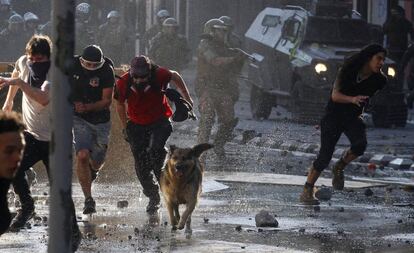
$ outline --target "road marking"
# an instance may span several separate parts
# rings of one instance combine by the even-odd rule
[[[306,180],[306,176],[292,175],[281,174],[263,173],[257,173],[235,172],[212,172],[210,171],[205,173],[206,178],[212,179],[217,181],[232,182],[257,183],[269,184],[284,185],[292,185],[303,186]],[[345,188],[363,188],[384,186],[384,183],[378,182],[361,182],[355,181],[345,180]],[[316,186],[332,186],[331,179],[320,177],[316,183]]]

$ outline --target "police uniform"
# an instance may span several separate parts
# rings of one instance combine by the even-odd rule
[[[163,32],[160,32],[152,39],[150,44],[149,55],[154,61],[157,65],[165,67],[179,72],[184,69],[191,59],[190,49],[188,45],[187,39],[183,36],[178,34],[172,36],[167,34]]]
[[[92,26],[87,22],[80,20],[76,20],[75,25],[76,42],[75,45],[75,53],[76,53],[80,54],[85,47],[89,45],[94,44],[95,40],[95,32]]]
[[[130,39],[128,35],[127,30],[125,26],[121,24],[115,24],[113,25],[108,22],[99,27],[99,30],[97,42],[98,42],[107,56],[113,60],[115,66],[119,66],[121,64],[126,64],[127,62],[126,56],[129,55],[125,46],[131,44]]]
[[[201,39],[198,49],[197,76],[195,85],[196,93],[199,98],[199,109],[201,116],[199,126],[198,139],[198,143],[204,143],[209,141],[211,130],[215,120],[215,116],[217,115],[219,127],[216,135],[214,141],[215,148],[223,148],[225,143],[232,139],[232,132],[237,123],[237,118],[235,118],[234,106],[237,100],[238,96],[237,86],[235,82],[232,82],[232,75],[231,73],[235,66],[242,63],[243,59],[221,66],[216,66],[211,62],[218,57],[231,57],[235,55],[222,43],[217,42],[210,38]]]
[[[24,31],[24,27],[23,18],[19,15],[13,15],[9,20],[9,22],[12,22],[14,26],[20,26],[18,30],[13,31],[7,28],[0,32],[0,45],[3,47],[0,51],[0,57],[1,61],[6,62],[15,62],[17,58],[18,58],[24,53],[26,44],[32,34],[29,34]]]

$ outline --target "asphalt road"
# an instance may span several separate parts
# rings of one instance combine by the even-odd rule
[[[371,187],[372,196],[366,196],[366,189],[347,189],[342,192],[334,192],[331,200],[322,202],[320,208],[303,207],[298,201],[302,185],[284,185],[242,182],[215,182],[207,176],[204,182],[209,190],[203,193],[200,202],[193,215],[193,233],[189,234],[182,231],[172,232],[168,222],[167,211],[162,207],[159,224],[150,224],[145,211],[147,200],[142,194],[133,169],[133,161],[127,145],[120,138],[116,117],[112,116],[114,121],[110,148],[106,165],[93,188],[93,193],[97,203],[97,213],[91,217],[81,215],[83,198],[79,185],[74,176],[73,193],[79,221],[84,237],[79,252],[414,252],[414,208],[408,204],[414,203],[414,193],[408,189],[397,185],[387,185],[380,187]],[[207,154],[207,172],[220,172],[273,173],[304,176],[316,152],[297,152],[282,148],[280,143],[293,142],[300,144],[319,144],[320,133],[315,127],[293,123],[288,120],[289,114],[281,108],[274,109],[269,120],[255,122],[250,116],[248,100],[248,87],[243,87],[241,97],[237,107],[237,116],[241,119],[236,128],[234,140],[226,146],[227,160],[220,162],[211,151]],[[36,201],[36,210],[38,218],[30,222],[30,227],[18,233],[8,233],[0,237],[0,252],[46,252],[47,240],[48,193],[48,189],[42,166],[35,166],[38,173],[38,183],[32,187]],[[369,154],[388,154],[407,157],[414,154],[414,125],[409,123],[405,129],[380,129],[368,128]],[[187,121],[175,125],[169,143],[184,147],[195,145],[197,122]],[[265,210],[274,215],[280,225],[276,228],[258,228],[255,224],[255,215],[261,210]],[[352,163],[346,173],[347,181],[352,174],[363,177],[378,176],[380,170],[370,174],[365,163]],[[254,130],[259,136],[246,144],[241,144],[241,136],[245,130]],[[413,177],[410,171],[384,170],[380,172],[407,179]],[[183,74],[191,88],[194,76],[189,70]],[[128,200],[128,208],[118,208],[116,203],[121,200]],[[344,137],[339,144],[339,148],[348,146]],[[327,169],[322,176],[330,178],[330,173]]]

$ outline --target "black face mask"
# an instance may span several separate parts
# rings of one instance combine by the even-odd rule
[[[135,83],[135,81],[133,85],[134,87],[137,91],[146,91],[149,85],[149,83],[147,80],[146,82],[143,82]]]
[[[51,63],[50,61],[42,62],[30,62],[30,60],[27,64],[29,70],[30,82],[31,86],[35,87],[40,88],[43,83],[46,79],[47,74],[49,70]]]

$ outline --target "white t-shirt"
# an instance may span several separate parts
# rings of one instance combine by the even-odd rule
[[[23,120],[26,125],[27,131],[33,135],[37,140],[42,141],[50,141],[51,137],[50,130],[50,105],[44,106],[29,97],[23,92],[22,105],[22,115]],[[15,65],[16,70],[19,72],[19,78],[29,84],[29,70],[27,64],[27,56],[21,56],[17,61]],[[50,82],[46,80],[41,87],[42,91],[49,90],[50,86]]]

